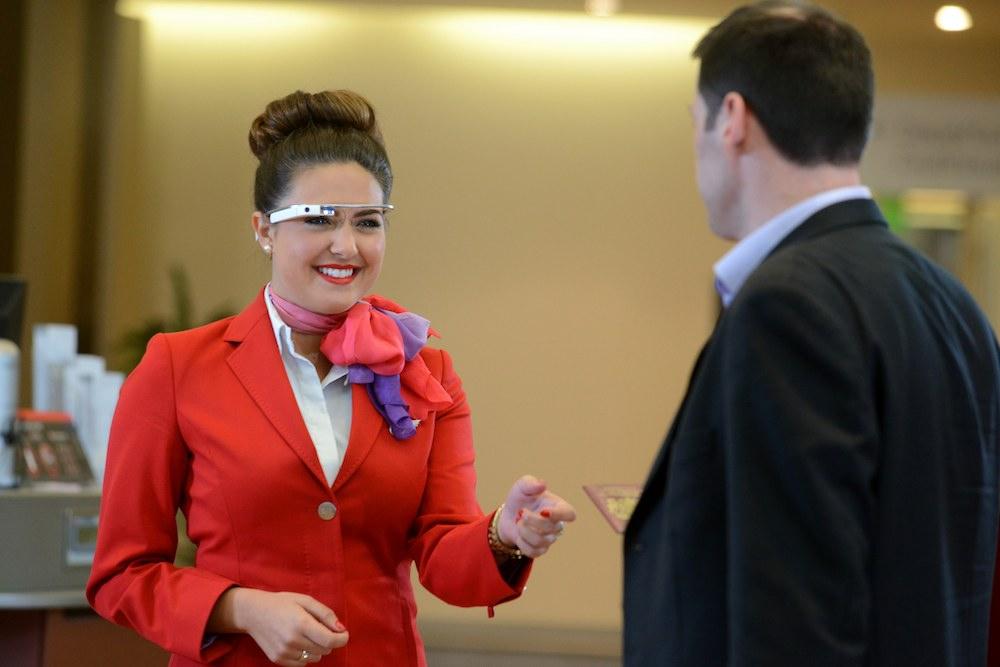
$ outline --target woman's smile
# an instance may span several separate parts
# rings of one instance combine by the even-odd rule
[[[342,265],[330,264],[319,266],[316,270],[322,278],[328,282],[340,285],[352,283],[360,267],[356,267],[348,265]]]

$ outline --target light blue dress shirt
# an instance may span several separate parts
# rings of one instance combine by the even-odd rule
[[[869,188],[862,186],[850,186],[825,191],[800,202],[782,212],[742,239],[714,265],[715,285],[724,307],[728,307],[747,279],[781,241],[814,214],[823,209],[834,204],[854,199],[872,199]]]

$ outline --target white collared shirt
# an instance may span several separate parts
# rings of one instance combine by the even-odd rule
[[[315,447],[328,484],[332,486],[342,464],[349,440],[352,417],[352,389],[348,381],[348,367],[334,365],[321,382],[313,364],[306,358],[295,351],[291,329],[280,317],[270,299],[270,284],[265,287],[265,302],[283,363],[294,395],[307,429]]]
[[[724,306],[728,307],[742,286],[753,272],[782,240],[814,214],[822,209],[837,203],[854,199],[871,199],[871,191],[865,186],[849,186],[825,191],[800,202],[782,212],[742,239],[714,265],[715,284]]]

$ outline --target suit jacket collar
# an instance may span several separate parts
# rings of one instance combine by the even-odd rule
[[[887,223],[876,203],[871,199],[864,198],[844,201],[822,209],[811,216],[781,241],[768,256],[768,258],[788,246],[844,228],[861,225],[880,225],[887,228]]]
[[[264,301],[264,290],[231,321],[224,334],[224,340],[235,344],[227,360],[230,367],[243,386],[283,439],[302,461],[312,475],[329,490],[317,453],[301,414],[285,370]],[[352,385],[352,422],[348,448],[333,487],[334,492],[356,471],[374,444],[384,425],[384,421],[372,405],[363,386]]]

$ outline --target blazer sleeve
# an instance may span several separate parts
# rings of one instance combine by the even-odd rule
[[[750,291],[726,316],[721,439],[727,487],[729,664],[734,666],[766,664],[865,665],[866,639],[870,633],[872,595],[867,574],[875,499],[873,493],[878,441],[877,418],[871,397],[873,380],[861,331],[844,297],[824,293],[822,300],[791,283]]]
[[[438,359],[428,359],[432,371],[453,398],[453,404],[436,415],[424,494],[409,544],[410,555],[416,564],[422,585],[445,602],[459,606],[491,606],[516,598],[523,592],[531,567],[530,561],[521,570],[515,582],[509,583],[502,577],[488,544],[487,533],[492,514],[484,517],[475,496],[476,481],[470,411],[461,383],[446,352],[435,350]]]
[[[168,339],[161,334],[152,338],[142,361],[124,384],[112,424],[94,561],[86,591],[89,602],[98,613],[115,623],[134,629],[144,637],[171,652],[202,662],[212,661],[232,649],[224,635],[205,644],[205,626],[218,597],[235,582],[194,567],[178,568],[173,565],[177,543],[176,517],[188,472],[189,452],[179,432],[175,410],[175,382]]]

